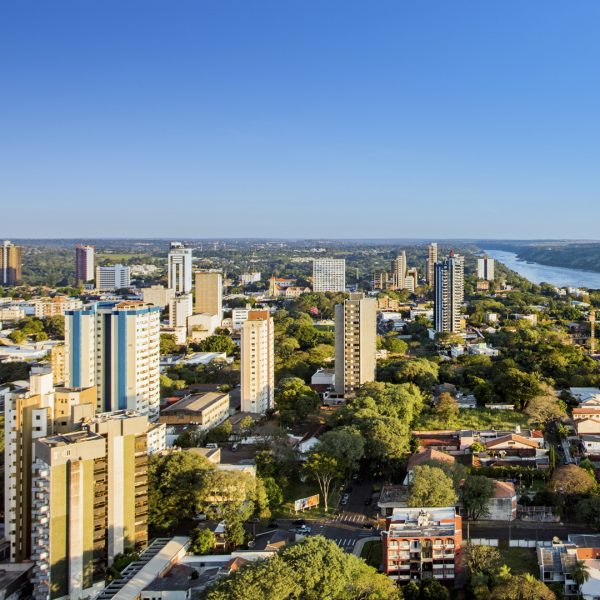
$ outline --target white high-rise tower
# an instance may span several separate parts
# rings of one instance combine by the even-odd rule
[[[170,250],[168,256],[168,287],[172,289],[177,293],[189,294],[192,290],[192,249],[186,247],[181,243],[175,242],[170,243]]]

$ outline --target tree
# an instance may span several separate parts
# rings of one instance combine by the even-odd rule
[[[43,326],[46,333],[50,339],[57,340],[63,340],[65,337],[65,319],[63,315],[54,315],[56,316],[45,317],[43,320]]]
[[[526,575],[514,576],[494,588],[490,596],[492,600],[556,600],[556,595],[544,583],[528,573]]]
[[[358,463],[364,454],[365,442],[358,431],[347,428],[341,428],[326,432],[321,436],[318,446],[314,449],[319,452],[335,458],[339,466],[344,473],[350,473],[358,468]]]
[[[328,512],[328,499],[332,482],[341,476],[341,469],[337,460],[332,456],[318,452],[311,452],[307,460],[304,464],[304,469],[308,476],[318,483],[323,499],[325,511]]]
[[[492,575],[500,565],[501,557],[499,550],[495,547],[482,545],[476,545],[468,543],[466,549],[466,564],[472,576],[477,573],[481,573],[488,576]]]
[[[579,467],[585,469],[595,480],[595,468],[594,463],[587,457],[579,461]]]
[[[444,423],[449,424],[453,422],[458,414],[459,410],[457,401],[447,392],[442,392],[434,409],[434,412],[439,419]]]
[[[225,538],[228,545],[232,548],[236,548],[244,544],[245,538],[245,531],[242,524],[239,520],[235,519],[227,522],[225,530]]]
[[[559,467],[555,469],[549,482],[548,487],[550,491],[556,494],[573,495],[583,495],[589,492],[595,486],[595,480],[586,470],[572,464]]]
[[[228,355],[232,354],[237,350],[237,346],[229,336],[221,334],[217,335],[212,335],[203,340],[198,345],[199,352],[205,352],[224,353]]]
[[[263,477],[262,480],[263,484],[268,500],[268,504],[271,509],[274,509],[282,505],[284,499],[282,489],[277,483],[274,477]]]
[[[212,464],[205,458],[194,453],[184,451],[164,455],[152,454],[148,460],[148,520],[150,525],[163,530],[176,525],[183,519],[190,519],[196,511],[196,507],[206,476],[213,468]]]
[[[433,507],[454,506],[457,502],[458,498],[454,488],[453,481],[441,468],[427,465],[419,465],[414,468],[414,476],[408,500],[408,505],[412,507]]]
[[[581,588],[582,585],[588,581],[590,577],[590,573],[588,565],[582,560],[577,560],[573,566],[571,574],[572,578],[577,584]]]
[[[216,540],[215,534],[209,528],[205,528],[201,529],[196,529],[193,534],[190,548],[191,552],[197,555],[202,555],[209,554],[214,548]]]
[[[249,415],[245,415],[241,420],[239,424],[239,428],[243,435],[247,435],[251,431],[255,424],[255,420]]]
[[[577,504],[576,511],[577,519],[581,521],[590,527],[599,530],[600,528],[600,496],[593,496],[582,500]]]
[[[408,350],[408,344],[403,340],[397,337],[386,336],[383,340],[383,347],[389,352],[393,354],[400,354],[405,355]]]
[[[297,377],[289,377],[281,380],[275,392],[275,401],[283,424],[291,424],[295,422],[304,420],[310,414],[315,412],[320,405],[320,400],[318,394],[311,389],[303,380]]]
[[[467,515],[467,519],[476,520],[488,514],[488,504],[494,494],[494,486],[492,480],[484,476],[470,475],[464,480],[462,488],[462,503]]]
[[[176,342],[174,334],[160,334],[160,355],[167,355],[176,353],[179,348]]]
[[[227,420],[207,432],[206,437],[206,442],[211,443],[226,443],[229,439],[233,431],[233,426],[231,421]]]
[[[529,423],[535,423],[544,424],[552,420],[559,419],[565,416],[564,403],[557,398],[553,390],[547,386],[544,386],[544,393],[533,397],[527,404],[523,412],[527,415]]]
[[[285,549],[269,560],[253,562],[229,576],[221,578],[205,593],[205,600],[245,600],[249,599],[288,600],[347,600],[351,599],[400,600],[401,596],[396,584],[386,576],[379,574],[362,560],[355,556],[344,552],[335,543],[320,536],[313,536],[306,539]]]
[[[390,381],[394,383],[413,383],[420,387],[423,391],[429,391],[438,381],[439,369],[437,364],[425,358],[415,358],[391,363],[382,370],[381,375],[381,379],[385,381]]]

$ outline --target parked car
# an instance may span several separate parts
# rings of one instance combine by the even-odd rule
[[[218,444],[216,443],[207,443],[205,447],[211,449],[216,449],[218,448]]]
[[[196,521],[203,521],[207,520],[207,515],[202,513],[198,513],[193,516],[193,520]]]
[[[231,445],[231,451],[234,452],[238,450],[239,446],[237,442]]]

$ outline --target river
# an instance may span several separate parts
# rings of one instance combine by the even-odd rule
[[[552,284],[561,287],[570,287],[600,289],[600,273],[561,267],[550,266],[537,263],[532,263],[519,259],[517,253],[497,250],[485,250],[488,256],[502,263],[512,270],[518,273],[533,283],[538,284],[543,282]]]

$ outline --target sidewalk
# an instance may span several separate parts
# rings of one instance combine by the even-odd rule
[[[369,536],[371,537],[360,538],[356,543],[354,547],[352,552],[355,556],[360,557],[364,546],[366,542],[373,541],[380,541],[382,536]]]

